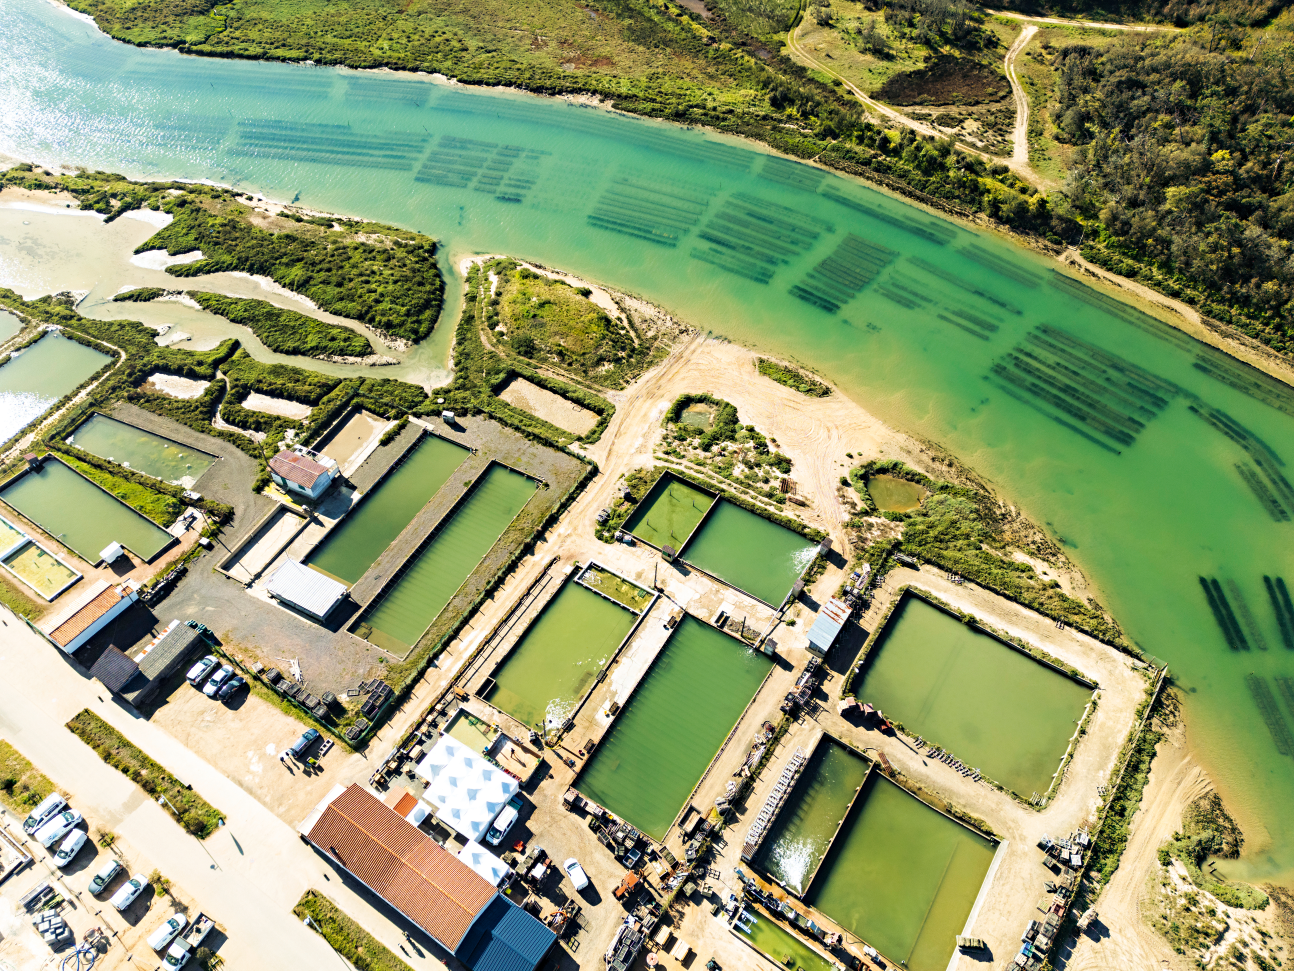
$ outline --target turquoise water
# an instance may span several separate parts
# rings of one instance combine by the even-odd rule
[[[115,541],[143,559],[150,561],[172,538],[161,528],[61,462],[51,459],[46,461],[40,472],[29,472],[0,491],[0,498],[89,563],[94,564],[100,560],[99,553]]]
[[[787,163],[739,141],[509,92],[483,92],[406,77],[191,57],[120,46],[50,3],[11,0],[1,21],[0,150],[32,161],[101,167],[138,176],[213,179],[306,205],[404,225],[441,237],[451,299],[445,321],[458,313],[453,258],[473,252],[507,252],[651,298],[689,324],[804,361],[884,421],[946,446],[1049,532],[1086,572],[1133,641],[1173,665],[1198,755],[1247,831],[1246,856],[1227,871],[1248,879],[1294,879],[1294,713],[1283,708],[1274,678],[1294,677],[1294,652],[1284,645],[1262,576],[1294,578],[1294,504],[1276,476],[1294,456],[1294,396],[1186,337],[1053,273],[1053,263],[983,232],[958,227],[848,179]],[[825,294],[814,268],[837,253],[875,281],[831,313],[795,296]],[[1242,620],[1233,580],[1261,636],[1232,652],[1199,585],[1199,576],[1216,577]],[[451,328],[444,324],[402,367],[383,369],[383,376],[430,376],[443,366]],[[738,239],[722,228],[754,214],[781,228],[763,238]],[[474,177],[495,160],[509,169],[499,192]]]
[[[890,618],[855,689],[858,699],[876,706],[911,732],[951,752],[954,756],[1026,798],[1047,792],[1092,691],[963,623],[917,597],[908,596]]]
[[[12,314],[6,312],[0,311],[0,343],[14,336],[21,328],[21,321]]]
[[[49,333],[14,356],[0,368],[0,441],[7,440],[86,380],[110,360],[109,356],[54,333]]]
[[[688,796],[767,674],[770,659],[688,615],[684,617],[575,781],[580,792],[658,841],[663,839]]]
[[[459,505],[426,545],[402,568],[402,572],[365,611],[361,620],[373,629],[367,637],[374,644],[402,654],[414,645],[535,492],[533,479],[493,463],[477,482],[470,496]]]
[[[307,564],[350,585],[357,582],[388,546],[404,529],[468,456],[468,449],[440,437],[428,435],[406,456],[398,467],[387,474],[377,486],[364,497],[309,555]]]
[[[215,456],[181,444],[131,425],[100,414],[95,414],[76,428],[68,442],[79,448],[156,478],[190,487],[217,460]]]
[[[799,576],[811,561],[816,545],[794,532],[724,500],[720,500],[716,507],[681,553],[685,560],[774,606],[780,606]]]

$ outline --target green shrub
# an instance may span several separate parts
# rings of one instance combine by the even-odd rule
[[[207,311],[249,328],[268,349],[277,353],[315,357],[362,357],[375,353],[368,339],[356,331],[346,327],[321,321],[293,310],[281,308],[262,300],[230,297],[201,291],[189,291],[188,295]]]

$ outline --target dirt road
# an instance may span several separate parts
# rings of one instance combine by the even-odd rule
[[[1141,32],[1178,31],[1177,27],[1168,25],[1128,24],[1105,22],[1091,22],[1080,20],[1035,16],[1009,11],[986,9],[986,14],[1027,22],[1123,31]]]
[[[1016,73],[1015,60],[1038,31],[1036,26],[1026,25],[1006,53],[1004,61],[1004,71],[1009,81],[1016,106],[1016,117],[1013,133],[1013,152],[1009,164],[1012,169],[1035,184],[1041,185],[1040,177],[1031,169],[1028,143],[1029,99]]]

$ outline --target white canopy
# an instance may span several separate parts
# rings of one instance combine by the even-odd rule
[[[458,859],[466,864],[478,874],[493,885],[498,886],[509,869],[501,860],[483,846],[474,841],[469,841],[457,855]]]
[[[478,840],[520,786],[520,781],[452,737],[445,734],[419,763],[414,771],[429,783],[422,797],[436,808],[436,814],[439,819],[469,840]]]

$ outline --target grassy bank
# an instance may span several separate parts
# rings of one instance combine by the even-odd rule
[[[165,797],[163,807],[172,812],[183,827],[198,838],[205,838],[216,830],[224,815],[220,812],[94,713],[85,708],[65,726],[90,747],[109,765],[117,769],[154,797]]]
[[[308,918],[312,927],[343,957],[360,971],[413,971],[408,965],[341,910],[330,900],[313,890],[308,890],[293,908],[293,914],[304,920]]]
[[[28,596],[9,575],[0,574],[0,603],[17,615],[35,621],[45,612],[48,606]]]
[[[362,334],[342,326],[323,322],[297,311],[281,308],[262,300],[230,297],[199,291],[188,291],[188,295],[207,311],[224,317],[234,323],[247,326],[268,349],[277,353],[315,357],[347,356],[361,357],[373,354],[373,348]]]
[[[52,781],[39,771],[9,743],[0,738],[0,802],[18,814],[24,816],[55,789]]]
[[[60,453],[59,458],[64,462],[124,503],[165,528],[169,527],[176,521],[183,510],[182,502],[173,497],[79,460],[70,454]]]

